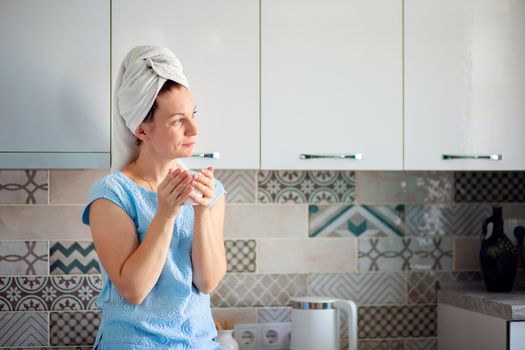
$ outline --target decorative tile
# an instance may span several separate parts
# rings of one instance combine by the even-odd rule
[[[101,319],[101,312],[50,312],[50,344],[54,346],[85,345],[91,345],[94,343]]]
[[[48,274],[48,242],[40,241],[0,241],[0,275],[27,275]]]
[[[262,308],[258,309],[258,323],[278,323],[291,322],[291,318],[292,308],[290,307],[283,307],[279,308]]]
[[[50,170],[49,189],[49,195],[50,203],[57,204],[80,204],[84,205],[87,201],[92,184],[109,173],[109,169],[93,169],[69,170]]]
[[[50,274],[100,274],[100,270],[98,257],[92,241],[63,241],[61,242],[51,242],[50,253]]]
[[[307,280],[306,275],[300,274],[275,275],[267,274],[251,274],[247,275],[239,274],[227,274],[218,287],[211,296],[211,302],[214,307],[243,307],[266,306],[285,306],[289,304],[291,297],[298,296],[304,296],[307,290],[306,286]]]
[[[331,236],[340,237],[344,236],[367,237],[397,237],[404,236],[404,205],[388,206],[374,206],[358,205],[336,206],[322,206],[313,204],[309,206],[309,237],[326,236]]]
[[[405,342],[401,340],[388,340],[361,340],[358,342],[359,350],[405,350]],[[343,347],[340,348],[343,349]]]
[[[450,203],[453,199],[453,176],[451,172],[432,172],[412,171],[408,172],[398,171],[383,171],[379,172],[363,171],[356,172],[357,192],[357,202],[360,204],[392,204],[403,203],[407,204],[430,203]]]
[[[454,198],[456,202],[499,202],[525,202],[525,172],[494,172],[475,171],[471,172],[454,172],[455,181],[454,192]]]
[[[406,342],[406,350],[436,350],[438,349],[437,344],[437,339],[435,338],[430,338],[428,339],[408,339]]]
[[[367,339],[382,338],[436,337],[437,314],[435,305],[415,305],[413,306],[395,306],[373,307],[360,307],[358,311],[359,326],[358,328],[359,338],[369,338]]]
[[[469,286],[478,285],[482,282],[482,277],[480,271],[460,272],[437,272],[430,271],[426,272],[412,272],[408,274],[408,304],[437,304],[437,290],[438,286],[450,286],[454,285],[458,287],[461,286],[465,287]]]
[[[481,231],[483,221],[492,214],[492,210],[490,206],[485,204],[479,205],[460,204],[456,205],[438,205],[408,206],[407,213],[407,229],[408,235],[415,236],[434,236],[447,235],[470,236],[478,236]]]
[[[351,203],[355,201],[355,175],[353,171],[321,171],[271,170],[269,171],[259,171],[258,176],[258,201],[262,203],[316,203],[320,204],[341,203]]]
[[[257,187],[256,183],[257,171],[251,170],[215,170],[215,177],[221,181],[229,194],[225,197],[227,203],[256,203],[256,193]]]
[[[351,299],[359,305],[375,305],[406,304],[406,278],[404,273],[368,273],[328,274],[313,274],[309,275],[309,295],[324,297],[332,297],[342,299]]]
[[[46,312],[0,312],[0,347],[15,346],[46,346],[48,343],[48,317]]]
[[[385,271],[416,270],[452,270],[452,254],[451,239],[447,237],[434,238],[389,239],[389,238],[359,239],[359,257],[358,262],[360,271],[367,271],[381,270]]]
[[[256,268],[256,240],[226,240],[224,244],[225,244],[227,264],[227,272],[255,272]]]
[[[0,204],[48,204],[48,170],[0,170]]]
[[[31,310],[35,311],[58,310],[97,310],[96,299],[102,288],[102,278],[98,275],[92,276],[49,276],[27,277],[8,277],[0,278],[0,310],[5,311],[26,311]]]

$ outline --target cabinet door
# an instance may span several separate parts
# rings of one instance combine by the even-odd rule
[[[196,141],[195,154],[219,152],[220,159],[185,159],[184,162],[191,168],[201,168],[211,165],[218,168],[259,168],[259,5],[257,0],[220,0],[216,1],[194,0],[167,0],[155,1],[153,6],[148,2],[140,0],[112,0],[112,78],[114,82],[123,58],[131,48],[137,45],[151,44],[169,47],[181,61],[197,106],[200,133]]]
[[[402,169],[402,0],[261,0],[261,69],[262,169]],[[353,155],[361,153],[363,160],[347,159],[301,159],[300,154],[329,155]]]
[[[110,82],[109,77],[110,5],[108,0],[48,0],[44,1],[22,0],[3,0],[0,4],[0,44],[2,51],[0,58],[0,168],[108,168],[110,157]]]
[[[405,170],[429,169],[442,170],[512,170],[525,169],[525,27],[525,0],[405,0]],[[472,159],[443,160],[443,155],[502,155],[502,160]]]

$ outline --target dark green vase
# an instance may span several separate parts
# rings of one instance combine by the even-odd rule
[[[512,290],[516,274],[517,264],[517,249],[508,238],[503,231],[502,207],[493,207],[493,215],[484,220],[482,228],[480,259],[482,273],[487,291],[494,292],[509,292]],[[492,223],[492,234],[486,239],[488,223]]]

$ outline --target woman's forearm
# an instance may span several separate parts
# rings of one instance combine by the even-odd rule
[[[210,208],[195,210],[194,238],[192,248],[193,282],[200,291],[206,294],[210,294],[218,285],[226,273],[226,262],[223,237],[223,232],[214,226],[211,215]]]

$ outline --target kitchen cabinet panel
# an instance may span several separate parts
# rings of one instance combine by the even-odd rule
[[[0,110],[2,125],[0,129],[0,168],[108,168],[110,159],[110,91],[109,68],[110,21],[109,0],[50,0],[42,1],[20,0],[3,0],[0,5],[0,45],[2,49],[0,60]]]
[[[195,153],[206,153],[219,152],[220,159],[190,158],[183,160],[191,168],[201,168],[211,165],[217,168],[240,169],[259,169],[259,2],[255,0],[230,0],[212,1],[196,0],[156,1],[153,8],[150,3],[139,0],[112,0],[112,78],[114,82],[122,60],[129,50],[138,45],[151,44],[165,46],[171,49],[181,61],[197,106],[197,116],[200,131],[195,148]]]
[[[525,97],[525,2],[520,0],[406,0],[404,15],[405,36],[404,40],[405,104],[405,170],[525,170]],[[502,160],[472,159],[443,160],[443,155],[493,155],[502,155]]]
[[[318,1],[288,0],[261,0],[261,93],[262,157],[261,164],[263,169],[337,169],[402,170],[402,0],[340,0]],[[332,155],[337,154],[351,155],[361,153],[364,159],[318,159],[300,160],[300,154]]]

